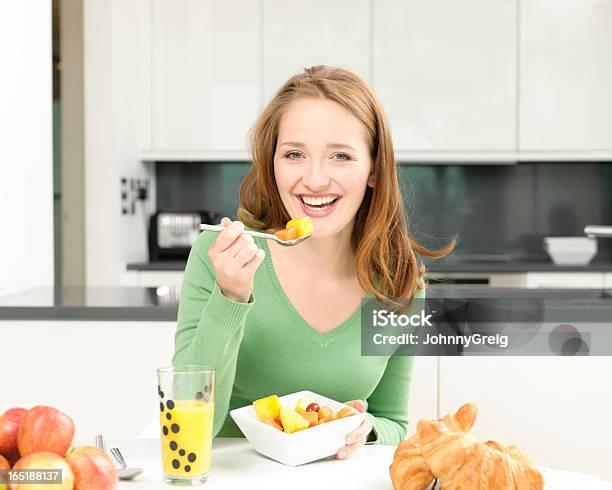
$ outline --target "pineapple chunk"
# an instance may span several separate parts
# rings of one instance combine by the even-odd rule
[[[279,399],[277,395],[273,395],[260,399],[256,400],[252,403],[259,421],[266,418],[270,418],[274,419],[280,415],[281,408],[281,404]]]
[[[297,400],[296,404],[295,409],[299,414],[303,416],[306,411],[306,408],[312,403],[317,403],[317,400],[311,397],[304,397]]]
[[[293,228],[297,228],[298,237],[303,237],[312,234],[313,230],[313,226],[310,219],[307,215],[306,217],[297,218],[289,221],[286,226],[287,229]]]
[[[305,429],[309,427],[309,421],[305,419],[296,411],[286,407],[281,407],[280,414],[282,425],[286,433],[293,433]]]

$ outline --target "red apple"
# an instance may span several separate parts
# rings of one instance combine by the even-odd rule
[[[11,466],[7,460],[1,455],[0,456],[0,475],[2,471],[3,470],[7,470],[11,468]],[[7,485],[3,483],[0,483],[0,490],[5,490],[7,489]],[[2,480],[0,477],[0,481]]]
[[[83,445],[76,447],[69,452],[65,458],[74,473],[75,479],[74,490],[112,490],[116,485],[118,480],[117,471],[114,465],[104,451],[92,446]]]
[[[59,490],[73,490],[74,486],[74,475],[68,463],[61,457],[54,453],[48,452],[38,452],[23,457],[13,466],[13,470],[37,469],[38,470],[61,470],[62,474],[62,484],[21,483],[9,484],[10,490],[43,490],[41,488]]]
[[[19,451],[22,457],[37,452],[51,452],[64,457],[73,440],[75,429],[72,419],[55,408],[46,406],[36,406],[29,410],[23,419],[18,436],[18,445]]]
[[[23,418],[27,412],[27,410],[23,408],[12,408],[3,413],[0,417],[0,455],[4,456],[12,466],[20,457],[18,449],[17,439],[20,426]]]

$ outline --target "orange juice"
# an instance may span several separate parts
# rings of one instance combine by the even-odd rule
[[[203,401],[189,400],[168,400],[162,404],[160,415],[160,425],[162,433],[162,456],[164,473],[169,476],[183,478],[195,478],[208,473],[210,467],[214,405]]]

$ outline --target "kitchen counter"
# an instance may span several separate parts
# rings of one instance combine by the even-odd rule
[[[599,261],[584,265],[557,265],[550,261],[537,261],[507,260],[501,261],[463,260],[454,258],[451,260],[433,261],[427,265],[429,273],[510,273],[533,272],[595,272],[612,271],[612,261]],[[156,262],[142,262],[127,264],[127,270],[134,271],[184,271],[187,261],[158,261]]]
[[[127,265],[127,270],[136,271],[184,271],[186,264],[186,260],[184,261],[164,261],[144,262],[132,263]]]
[[[246,439],[216,439],[213,444],[212,464],[208,480],[201,488],[216,490],[254,489],[281,490],[335,490],[349,488],[353,490],[392,490],[388,467],[393,459],[395,446],[370,445],[362,447],[350,458],[343,460],[331,458],[296,467],[285,466],[255,452]],[[144,472],[133,481],[120,481],[117,490],[142,489],[152,490],[173,488],[162,481],[160,439],[132,439],[127,440],[107,441],[107,447],[119,447],[129,465],[143,468]],[[598,476],[581,473],[574,473],[539,467],[546,479],[545,490],[612,490],[612,485],[602,481]]]
[[[164,286],[156,288],[134,287],[67,287],[56,293],[52,287],[36,288],[19,293],[0,297],[0,320],[68,320],[115,321],[145,321],[172,322],[176,321],[180,294],[179,288]],[[449,285],[441,286],[433,285],[428,290],[427,298],[482,298],[543,300],[542,304],[549,312],[556,311],[567,321],[585,318],[584,312],[588,312],[589,321],[608,321],[612,316],[612,292],[600,289],[539,289],[517,288],[495,288],[486,286],[458,285]]]
[[[458,273],[462,272],[477,273],[511,273],[534,272],[597,272],[612,271],[612,262],[594,262],[583,265],[557,265],[550,261],[478,261],[447,260],[428,264],[428,272],[433,273]]]
[[[0,297],[0,320],[91,320],[102,321],[106,320],[117,321],[123,320],[134,321],[176,321],[178,308],[178,289],[169,287],[152,288],[136,287],[68,287],[56,292],[53,287],[42,287]]]

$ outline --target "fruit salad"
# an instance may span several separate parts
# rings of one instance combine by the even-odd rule
[[[253,401],[253,405],[257,417],[260,421],[286,433],[293,433],[311,427],[357,414],[357,410],[348,406],[342,408],[335,412],[329,406],[321,406],[317,400],[309,397],[301,398],[297,401],[294,408],[284,407],[276,394]]]
[[[282,240],[286,241],[307,236],[313,233],[313,226],[310,218],[307,216],[291,220],[288,222],[285,229],[282,229],[274,233],[278,237]]]

